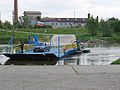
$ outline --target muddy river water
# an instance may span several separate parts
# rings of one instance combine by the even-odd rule
[[[88,53],[84,53],[77,55],[72,55],[74,56],[64,58],[58,61],[55,65],[108,65],[112,62],[120,58],[120,45],[116,44],[117,45],[107,45],[103,46],[105,45],[92,46],[88,46],[87,49],[88,49],[92,52]],[[5,62],[9,59],[7,58],[1,54],[1,52],[2,52],[6,45],[0,45],[0,58],[0,62],[4,63]]]

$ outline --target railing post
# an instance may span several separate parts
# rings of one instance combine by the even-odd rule
[[[11,53],[12,45],[13,36],[12,38],[11,36],[11,41],[9,53]]]
[[[51,44],[52,36],[50,36],[50,47],[51,49]]]
[[[60,36],[58,36],[58,57],[60,57]]]

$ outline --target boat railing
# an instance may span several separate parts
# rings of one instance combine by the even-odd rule
[[[3,49],[3,53],[11,53],[12,47],[12,43],[13,37],[11,37],[11,38],[8,43],[8,44],[4,50]]]

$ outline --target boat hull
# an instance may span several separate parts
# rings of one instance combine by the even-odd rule
[[[42,60],[40,61],[45,60],[56,60],[60,58],[56,57],[56,55],[52,54],[6,54],[8,53],[4,54],[5,56],[10,58],[12,60]]]

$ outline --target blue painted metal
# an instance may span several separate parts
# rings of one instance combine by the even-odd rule
[[[11,54],[12,44],[13,37],[11,37],[11,41],[9,53]]]
[[[37,45],[38,41],[38,36],[34,35],[34,44]]]
[[[83,34],[83,44],[81,48],[84,49],[85,45],[85,41],[84,36]],[[83,45],[84,45],[84,46],[83,47]]]
[[[33,36],[28,36],[28,44],[35,44],[35,46],[38,42],[38,35],[31,35]]]
[[[70,55],[74,54],[75,52],[79,50],[79,48],[74,48],[76,49],[72,49],[65,52],[66,53],[61,56],[60,57],[60,58]]]
[[[83,43],[85,43],[84,36],[83,34]]]
[[[50,36],[50,47],[51,49],[51,44],[52,36]]]
[[[73,41],[77,43],[77,47],[79,50],[80,52],[80,44],[79,46],[80,42],[78,39],[77,41]]]
[[[58,36],[58,57],[60,57],[60,36]]]
[[[11,39],[10,39],[7,46],[3,51],[4,52],[5,52],[9,45],[11,41]]]

